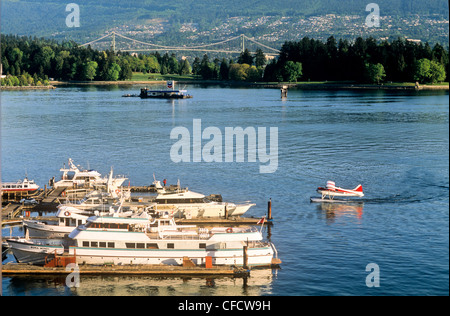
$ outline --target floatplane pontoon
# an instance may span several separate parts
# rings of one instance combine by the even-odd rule
[[[335,186],[335,182],[331,181],[327,181],[326,187],[318,187],[317,192],[322,195],[320,198],[316,197],[311,197],[311,202],[345,202],[354,201],[345,198],[352,197],[363,197],[364,195],[362,186],[360,183],[355,189],[345,189]]]

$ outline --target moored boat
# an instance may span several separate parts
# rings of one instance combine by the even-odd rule
[[[80,215],[80,211],[73,207],[65,206],[58,209],[56,216],[58,220],[23,220],[23,225],[27,228],[29,237],[38,238],[62,238],[66,237],[78,226],[86,223],[88,216],[81,214]]]
[[[62,173],[61,179],[59,181],[55,182],[53,186],[56,188],[65,187],[90,187],[103,185],[104,186],[108,185],[116,188],[120,187],[127,178],[121,177],[112,178],[112,169],[109,177],[102,177],[100,173],[94,170],[80,169],[76,166],[71,158],[69,158],[68,163],[68,169],[65,165],[60,170]]]
[[[149,98],[153,98],[174,99],[184,99],[193,98],[193,96],[187,93],[187,90],[178,90],[174,89],[174,85],[175,85],[173,81],[168,81],[167,83],[167,87],[168,89],[155,90],[151,90],[147,88],[141,88],[139,96],[144,99]]]
[[[181,265],[186,256],[196,265],[206,264],[208,256],[214,265],[231,265],[242,266],[244,262],[244,246],[247,246],[248,266],[271,266],[276,250],[272,243],[264,242],[261,232],[254,227],[246,228],[214,228],[210,229],[189,225],[177,225],[173,218],[144,219],[139,218],[103,217],[89,217],[86,224],[79,226],[70,233],[67,240],[57,242],[53,246],[48,242],[26,239],[8,240],[14,254],[19,262],[44,263],[45,257],[54,253],[61,254],[65,250],[72,256],[76,256],[76,263],[97,264],[105,264],[112,263],[116,265],[137,264],[154,264]]]
[[[60,239],[41,239],[19,238],[14,238],[6,240],[15,258],[18,263],[26,263],[30,264],[43,265],[47,259],[54,256],[55,254],[60,255],[64,253],[64,240]]]
[[[35,191],[39,189],[39,186],[33,181],[35,180],[30,180],[26,177],[25,176],[24,180],[20,180],[15,182],[2,182],[2,193],[24,192],[31,192]]]
[[[240,216],[247,212],[247,211],[256,204],[250,203],[237,204],[229,202],[217,202],[208,200],[205,195],[190,191],[186,189],[168,193],[160,191],[155,200],[157,209],[168,211],[172,216],[180,218],[212,217],[223,217],[227,214],[229,216]]]

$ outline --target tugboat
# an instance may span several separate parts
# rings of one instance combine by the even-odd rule
[[[154,98],[175,99],[186,99],[194,97],[186,92],[188,91],[186,90],[175,90],[174,87],[174,82],[172,81],[168,81],[167,84],[167,90],[150,90],[147,88],[142,88],[139,96],[143,99],[148,98]]]

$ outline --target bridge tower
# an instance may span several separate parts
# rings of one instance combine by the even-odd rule
[[[245,35],[243,34],[241,34],[241,42],[242,40],[241,44],[242,52],[243,54],[245,50]]]
[[[115,38],[115,32],[112,32],[112,42],[111,46],[114,54],[116,53],[116,49]]]

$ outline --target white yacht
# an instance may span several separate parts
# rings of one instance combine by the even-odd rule
[[[109,179],[106,177],[102,177],[100,173],[94,170],[88,170],[84,169],[80,170],[73,162],[73,160],[69,157],[67,169],[64,163],[64,167],[59,170],[63,173],[60,180],[54,183],[54,188],[67,187],[92,187],[96,185],[107,185]],[[117,188],[121,186],[126,179],[125,177],[118,177],[113,179],[112,184]],[[112,169],[110,175],[112,177]]]
[[[33,181],[35,180],[29,180],[26,176],[24,180],[19,180],[15,182],[2,182],[2,184],[1,189],[2,193],[17,192],[31,192],[35,191],[39,189],[39,186]]]
[[[76,263],[97,264],[105,264],[112,263],[116,265],[143,264],[154,264],[181,265],[184,257],[188,257],[192,262],[198,265],[205,264],[208,256],[214,265],[231,265],[242,266],[244,262],[243,255],[243,247],[247,246],[248,266],[271,266],[276,250],[272,243],[264,242],[261,232],[254,227],[246,228],[214,228],[210,229],[187,225],[177,225],[173,218],[169,219],[161,218],[152,220],[139,218],[101,217],[90,217],[85,225],[79,226],[69,234],[69,239],[55,244],[53,240],[48,243],[24,238],[7,240],[18,262],[25,262],[37,264],[42,264],[46,257],[54,253],[61,254],[65,251],[76,257]]]
[[[155,199],[157,209],[167,211],[173,216],[179,218],[212,217],[225,217],[225,212],[226,210],[229,216],[241,216],[256,204],[251,203],[237,204],[226,202],[217,202],[208,200],[203,194],[190,191],[186,189],[168,193],[164,192],[160,192]]]
[[[120,205],[113,207],[111,206],[107,211],[89,211],[81,209],[68,205],[59,205],[56,215],[57,219],[41,220],[23,220],[23,224],[27,229],[28,236],[35,238],[62,238],[66,237],[78,226],[86,223],[87,219],[92,215],[101,216],[128,217],[143,218],[149,218],[149,215],[144,211],[139,213],[131,211],[123,211],[123,199]]]
[[[56,214],[57,220],[23,220],[23,225],[27,228],[27,233],[30,237],[37,238],[62,238],[66,237],[78,226],[86,223],[86,220],[90,217],[85,215],[81,214],[79,210],[73,207],[69,206],[65,206],[60,208],[59,208]]]

